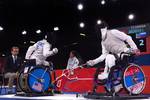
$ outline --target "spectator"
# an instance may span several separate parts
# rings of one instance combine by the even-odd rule
[[[83,63],[83,61],[77,52],[73,50],[72,52],[71,50],[69,57],[67,65],[67,69],[71,69],[71,70],[76,68]]]

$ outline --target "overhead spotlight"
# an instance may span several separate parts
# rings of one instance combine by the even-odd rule
[[[81,36],[85,37],[86,35],[84,33],[80,33],[80,37]]]
[[[27,33],[28,32],[24,30],[23,32],[22,30],[22,35],[26,35]]]
[[[83,4],[79,3],[81,4],[78,4],[77,8],[79,9],[77,10],[83,10]]]
[[[80,28],[84,28],[85,25],[82,21],[80,24]]]
[[[27,44],[27,42],[24,42],[24,44]]]
[[[59,29],[59,27],[54,27],[54,31],[58,31]]]
[[[36,42],[34,41],[30,41],[31,44],[34,44]]]
[[[5,54],[2,54],[2,57],[5,57]]]
[[[133,20],[135,17],[135,15],[133,14],[129,14],[128,17],[129,20]]]
[[[37,30],[36,33],[39,34],[41,33],[41,30]]]
[[[97,20],[97,24],[99,25],[103,22],[101,20]]]
[[[4,30],[3,29],[2,25],[1,27],[0,25],[0,31]]]
[[[76,42],[74,43],[71,44],[73,45],[77,45],[79,43]]]
[[[101,3],[103,5],[107,2],[104,0],[102,0]]]

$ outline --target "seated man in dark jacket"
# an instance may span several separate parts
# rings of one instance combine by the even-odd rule
[[[17,47],[12,47],[11,52],[12,55],[8,56],[6,59],[5,74],[5,78],[9,78],[8,84],[9,88],[12,88],[14,81],[14,80],[17,76],[17,74],[21,65],[21,59],[22,58],[18,57],[19,52],[19,48]]]

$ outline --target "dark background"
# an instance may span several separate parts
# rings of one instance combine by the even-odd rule
[[[110,28],[122,27],[125,26],[141,24],[148,23],[150,22],[150,0],[106,0],[106,5],[101,5],[101,0],[0,0],[0,25],[5,29],[0,32],[0,54],[4,54],[7,56],[10,52],[10,48],[15,45],[20,47],[20,55],[24,58],[27,48],[32,44],[28,41],[37,41],[41,35],[47,32],[53,32],[53,27],[58,26],[60,30],[54,33],[57,35],[57,41],[54,46],[59,48],[59,53],[53,57],[50,57],[49,60],[52,60],[57,67],[57,68],[61,68],[61,66],[65,66],[67,62],[70,50],[77,50],[82,57],[84,61],[98,57],[101,53],[100,39],[96,36],[94,28],[95,24],[98,19],[103,19],[109,24]],[[135,18],[132,22],[128,20],[128,16],[131,12],[135,14]],[[77,8],[77,6],[80,2],[84,5],[84,9],[80,12]],[[80,21],[85,23],[85,26],[82,30],[79,26]],[[42,33],[40,35],[35,33],[37,29],[41,29]],[[27,30],[27,35],[24,36],[20,33],[24,30]],[[85,37],[80,36],[81,32],[87,35]],[[24,44],[25,41],[28,44]]]

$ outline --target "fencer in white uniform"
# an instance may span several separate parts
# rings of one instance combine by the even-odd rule
[[[58,49],[56,48],[54,48],[51,50],[52,45],[47,41],[47,37],[46,35],[44,39],[39,41],[33,45],[29,47],[26,53],[25,59],[35,59],[36,61],[36,65],[42,65],[49,66],[49,64],[47,60],[46,62],[46,58],[50,56],[52,56],[58,53]]]
[[[88,65],[93,66],[96,64],[105,60],[105,65],[104,72],[98,75],[98,79],[103,80],[103,79],[107,79],[110,71],[111,67],[115,66],[115,63],[116,59],[114,55],[112,54],[118,55],[118,56],[123,52],[131,52],[135,54],[139,54],[140,52],[136,45],[130,36],[129,36],[123,32],[120,31],[115,29],[109,30],[108,29],[108,25],[103,21],[100,27],[99,28],[101,35],[102,40],[101,42],[102,48],[102,52],[101,56],[100,56],[97,58],[93,60],[89,60],[87,63]],[[126,42],[130,47],[130,48],[127,47]]]

